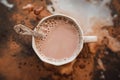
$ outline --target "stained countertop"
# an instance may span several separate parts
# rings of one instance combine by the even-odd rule
[[[110,39],[105,38],[102,40],[103,42],[102,44],[98,44],[95,49],[95,53],[91,53],[88,43],[85,43],[82,51],[74,61],[68,64],[61,66],[54,66],[41,61],[35,53],[32,47],[32,41],[31,36],[22,36],[16,33],[13,29],[14,25],[20,23],[25,25],[32,29],[34,29],[41,19],[51,14],[46,8],[46,4],[48,4],[48,0],[23,0],[25,1],[19,0],[9,0],[9,3],[15,4],[14,5],[13,9],[9,9],[2,4],[0,3],[0,53],[0,80],[120,80],[120,51],[115,52],[108,46],[109,40]],[[118,16],[113,20],[114,24],[114,26],[107,29],[110,35],[111,36],[117,40],[120,41],[120,5],[119,0],[112,0],[111,5],[112,13],[110,14],[117,14]],[[35,15],[34,11],[27,10],[23,10],[22,7],[29,3],[31,3],[36,8],[43,7],[43,9],[39,15]],[[99,66],[98,59],[103,63],[105,70],[104,70]]]

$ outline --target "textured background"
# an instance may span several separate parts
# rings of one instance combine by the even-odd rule
[[[47,0],[9,0],[9,3],[13,3],[15,7],[11,9],[11,10],[6,7],[0,3],[0,80],[120,80],[120,51],[116,52],[114,52],[106,45],[109,43],[109,39],[105,38],[102,40],[104,44],[98,44],[95,49],[96,49],[94,55],[89,49],[89,48],[88,44],[84,44],[84,47],[82,51],[76,59],[71,63],[61,66],[57,67],[43,62],[38,58],[32,48],[31,41],[31,37],[29,36],[23,36],[19,35],[14,32],[13,27],[15,24],[20,23],[24,24],[32,29],[38,24],[39,20],[46,16],[50,15],[50,14],[46,9],[46,4],[50,4],[51,3]],[[118,0],[112,0],[110,7],[112,10],[112,15],[117,14],[118,16],[113,20],[114,24],[114,27],[108,27],[107,31],[108,29],[109,34],[117,40],[120,41],[120,1]],[[35,8],[43,7],[43,9],[39,15],[35,15],[33,11],[23,10],[22,7],[29,3],[33,4]],[[102,69],[98,64],[98,59],[100,59],[103,63],[105,70]]]

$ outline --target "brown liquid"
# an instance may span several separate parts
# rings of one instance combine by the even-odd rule
[[[64,18],[62,19],[56,18],[54,19],[50,19],[44,22],[40,25],[40,29],[38,29],[38,31],[42,31],[46,36],[42,40],[36,39],[36,46],[39,52],[43,55],[49,58],[59,59],[63,59],[71,57],[78,46],[79,42],[79,34],[77,29],[74,24],[70,21],[69,21]]]

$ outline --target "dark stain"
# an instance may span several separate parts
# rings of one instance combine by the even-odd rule
[[[53,7],[51,7],[53,12],[55,12],[55,8]]]
[[[22,65],[22,62],[17,63],[20,65]]]
[[[78,66],[82,69],[84,69],[86,67],[85,64],[81,64]]]
[[[113,68],[114,69],[110,69],[104,72],[105,78],[107,80],[120,80],[120,70],[116,70]],[[119,66],[120,68],[120,65]]]
[[[29,57],[36,56],[36,55],[32,47],[32,41],[30,36],[25,36],[19,35],[15,33],[13,35],[13,39],[19,46],[20,44],[21,49],[22,47],[21,51],[20,51],[16,53],[16,57],[22,57],[20,58],[24,57],[23,58]]]
[[[24,58],[29,57],[36,56],[36,55],[32,47],[33,46],[25,46],[27,47],[23,47],[23,49],[18,53],[19,57],[23,57]]]
[[[48,5],[52,5],[53,3],[52,4],[51,0],[46,0],[46,4]]]
[[[38,71],[41,71],[41,67],[43,66],[39,65],[36,65],[36,69],[37,67]]]
[[[15,57],[18,55],[14,54],[10,56]]]
[[[120,26],[120,16],[118,16],[119,18],[115,18],[113,19],[114,25],[114,27],[119,27]]]
[[[22,68],[19,64],[18,68],[21,69]]]
[[[27,63],[25,62],[23,63],[24,67]]]
[[[29,19],[31,20],[28,22],[30,22],[32,26],[36,27],[38,23],[39,22],[33,19]]]
[[[67,80],[72,80],[73,76],[72,78],[72,73],[68,74],[62,74],[59,72],[55,72],[51,75],[53,75],[53,79],[55,75],[58,79],[55,80],[62,80],[60,79]],[[73,78],[73,80],[74,80],[74,79]]]
[[[89,76],[92,76],[93,74],[93,72],[91,72],[90,71]]]
[[[13,21],[12,23],[9,19],[11,15],[11,13],[6,7],[1,4],[0,5],[0,11],[1,9],[0,16],[0,43],[1,45],[0,46],[5,45],[5,44],[9,39],[9,37],[11,33],[11,28]]]
[[[20,69],[24,66],[26,66],[27,63],[25,62],[19,62],[18,65],[19,70]]]
[[[40,79],[38,80],[53,80],[51,76],[52,75],[49,75],[45,77],[40,77]]]
[[[72,74],[73,73],[69,74],[65,74],[61,75],[61,77],[70,78],[71,78]]]
[[[24,66],[28,63],[24,62],[19,62],[18,65],[22,65]]]
[[[112,11],[111,14],[113,17],[116,13],[117,15],[117,12],[115,8],[112,3],[112,2],[111,0],[110,6],[109,6]]]
[[[6,79],[5,75],[4,75],[0,73],[0,80],[6,80]]]
[[[97,80],[101,80],[101,76],[104,75],[105,76],[105,80],[120,80],[120,54],[119,56],[120,52],[114,52],[109,48],[106,46],[105,45],[103,49],[99,49],[98,51],[99,51],[97,54],[96,58],[95,59],[95,65],[94,74],[94,78],[92,79]],[[98,64],[97,61],[98,58],[102,58],[101,59],[106,70],[106,71],[101,70],[97,68]],[[107,51],[107,55],[106,53]]]
[[[107,80],[120,80],[120,55],[117,54],[120,54],[120,53],[116,53],[112,51],[108,48],[106,48],[106,52],[107,50],[109,54],[107,56],[106,54],[104,58],[102,58],[103,63],[106,67],[106,72],[105,70],[104,74]]]
[[[103,71],[99,70],[95,72],[94,73],[93,80],[103,80],[105,79],[101,79],[101,72]]]
[[[37,22],[38,20],[39,22],[42,18],[42,16],[38,15],[36,17]]]
[[[112,12],[111,13],[112,16],[117,15],[117,17],[113,18],[114,26],[115,27],[119,27],[120,25],[120,8],[117,6],[120,5],[119,1],[120,1],[120,0],[116,0],[112,0],[110,4],[110,8]]]
[[[12,35],[13,37],[13,41],[14,41],[22,47],[32,46],[30,45],[32,45],[32,41],[31,36],[25,36],[17,34],[14,30],[14,34]]]
[[[39,65],[37,65],[35,66],[39,69],[40,68]]]
[[[9,38],[13,30],[12,31],[13,21],[10,20],[11,15],[13,10],[10,10],[6,7],[0,3],[0,11],[1,9],[0,16],[0,57],[4,56],[4,55],[1,50],[5,49],[6,47],[7,49],[7,43],[9,40]]]

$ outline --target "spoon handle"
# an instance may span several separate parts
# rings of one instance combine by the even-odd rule
[[[38,32],[32,30],[24,25],[20,24],[17,25],[16,26],[15,24],[14,29],[16,32],[17,33],[21,35],[30,35],[36,37],[43,38],[43,34],[42,33],[38,33]]]

